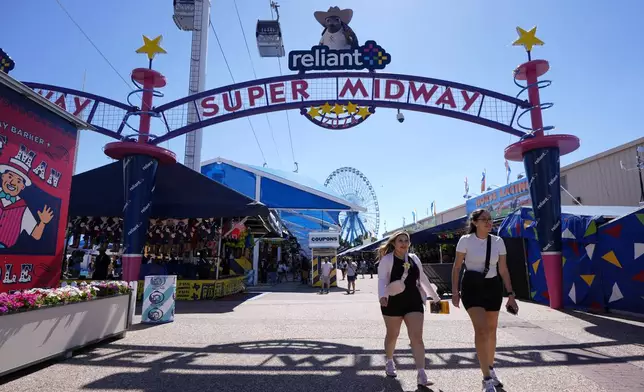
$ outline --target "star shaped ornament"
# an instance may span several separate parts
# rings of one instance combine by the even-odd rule
[[[516,28],[519,38],[513,42],[512,46],[524,46],[527,52],[531,52],[534,45],[541,46],[545,45],[543,41],[536,37],[536,32],[537,28],[536,26],[528,31],[525,30],[520,27]]]
[[[362,106],[364,107],[359,107],[358,114],[360,116],[364,118],[366,118],[371,114],[368,107]]]
[[[322,113],[327,114],[331,113],[331,112],[333,108],[327,101],[321,108]]]
[[[136,53],[143,54],[141,53],[147,54],[148,60],[152,61],[157,54],[166,54],[167,52],[160,46],[162,39],[162,35],[158,36],[153,39],[149,39],[147,36],[143,35],[144,45],[136,50]]]

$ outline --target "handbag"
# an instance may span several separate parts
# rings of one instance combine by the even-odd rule
[[[478,279],[485,279],[486,276],[489,271],[490,266],[491,248],[491,237],[488,233],[486,244],[486,255],[485,264],[483,272],[473,271],[471,271],[467,270],[467,267],[465,263],[465,272],[462,277],[461,280],[461,288],[462,286],[462,280],[464,277],[466,273],[475,274],[477,275],[474,275],[480,278]]]
[[[389,283],[386,287],[386,294],[389,296],[394,296],[398,295],[404,291],[406,287],[404,281],[406,280],[410,266],[409,259],[408,261],[409,256],[405,254],[405,259],[404,270],[403,274],[400,279]],[[392,258],[394,257],[392,254]]]

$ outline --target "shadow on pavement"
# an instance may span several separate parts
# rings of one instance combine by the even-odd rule
[[[625,344],[639,344],[644,345],[644,318],[640,318],[613,314],[596,314],[579,311],[564,311],[569,315],[595,325],[584,327],[585,331],[596,336],[616,341]]]
[[[193,346],[131,345],[112,342],[82,352],[65,362],[65,366],[90,366],[88,381],[81,386],[84,390],[160,392],[164,391],[201,392],[206,390],[231,391],[301,392],[310,390],[329,391],[354,391],[405,392],[398,380],[385,378],[382,374],[384,364],[382,349],[365,349],[361,347],[330,342],[301,340],[269,340],[197,347]],[[629,361],[644,360],[644,355],[615,358],[598,354],[592,350],[598,346],[611,346],[612,342],[582,344],[505,347],[498,347],[498,366],[509,368],[623,363]],[[433,370],[477,369],[478,365],[473,348],[428,348],[427,368]],[[411,350],[401,348],[395,352],[398,370],[415,370]],[[558,350],[559,358],[547,358],[542,354],[549,350]],[[422,391],[440,392],[440,379],[434,389],[422,387]]]
[[[312,287],[308,285],[303,284],[297,281],[295,282],[289,281],[272,285],[268,285],[252,286],[247,289],[249,293],[319,293],[320,289],[319,287]],[[329,290],[332,292],[341,292],[346,291],[346,287],[333,287]]]
[[[253,298],[259,295],[261,293],[242,293],[211,300],[185,301],[176,301],[175,314],[215,314],[232,312],[236,307]],[[140,300],[136,305],[135,314],[138,315],[142,315],[142,303]]]

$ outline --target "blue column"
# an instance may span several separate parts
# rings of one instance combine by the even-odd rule
[[[547,281],[551,307],[560,308],[563,303],[562,261],[561,254],[562,245],[561,216],[560,157],[560,150],[555,147],[539,148],[524,153],[524,164],[529,185],[539,245],[541,250],[542,260]]]
[[[123,237],[123,277],[125,281],[133,281],[138,279],[141,263],[152,207],[152,199],[154,191],[158,161],[153,157],[142,155],[127,156],[123,161],[124,193],[125,204],[124,208]]]

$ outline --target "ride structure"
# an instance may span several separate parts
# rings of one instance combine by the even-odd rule
[[[349,211],[340,213],[339,218],[342,229],[340,239],[352,244],[359,238],[377,238],[379,230],[380,218],[380,212],[377,197],[373,187],[365,175],[357,169],[349,167],[342,167],[332,172],[325,181],[324,185],[350,202],[364,208],[364,211]]]
[[[505,149],[506,160],[523,161],[530,183],[533,211],[547,275],[551,308],[562,307],[561,264],[561,205],[559,189],[559,157],[579,148],[579,139],[571,135],[544,135],[555,128],[543,125],[542,110],[553,105],[540,102],[539,90],[548,86],[551,81],[538,81],[549,69],[547,60],[531,60],[530,53],[533,45],[544,44],[535,37],[536,27],[529,31],[518,29],[520,38],[514,44],[525,46],[530,59],[514,71],[515,80],[528,94],[527,100],[456,82],[416,76],[381,73],[392,60],[392,55],[371,39],[359,44],[354,32],[347,25],[353,12],[332,7],[328,11],[315,13],[319,23],[325,22],[325,32],[335,24],[345,30],[346,46],[334,50],[320,43],[309,50],[290,51],[288,55],[289,68],[299,73],[244,82],[200,92],[156,107],[152,106],[152,99],[165,84],[165,78],[158,72],[151,69],[135,69],[131,76],[141,87],[143,102],[141,108],[80,91],[37,83],[24,83],[51,101],[93,126],[97,132],[120,141],[106,145],[106,153],[115,159],[126,159],[129,165],[123,178],[127,185],[124,243],[131,255],[124,259],[128,273],[125,278],[135,281],[134,272],[138,266],[142,241],[137,233],[146,231],[146,207],[153,189],[154,172],[157,164],[176,161],[173,153],[157,146],[162,142],[208,126],[253,115],[284,110],[305,110],[316,125],[337,130],[348,129],[375,115],[377,108],[414,111],[444,116],[474,123],[519,137],[520,141]],[[140,125],[135,138],[123,132],[129,116],[140,115]],[[150,118],[158,118],[167,132],[159,136],[149,134]],[[531,126],[522,125],[519,120],[530,112]],[[160,48],[151,48],[150,53],[161,53]],[[402,123],[405,117],[398,111],[397,118]],[[329,37],[323,33],[322,42]]]
[[[208,44],[208,29],[210,21],[210,0],[173,0],[174,13],[173,19],[180,30],[192,32],[190,64],[189,86],[188,91],[190,95],[205,91]],[[201,170],[201,153],[203,141],[203,129],[196,128],[186,135],[184,160],[183,164],[198,172]],[[199,122],[199,117],[196,107],[188,107],[187,112],[187,124],[193,124]]]

